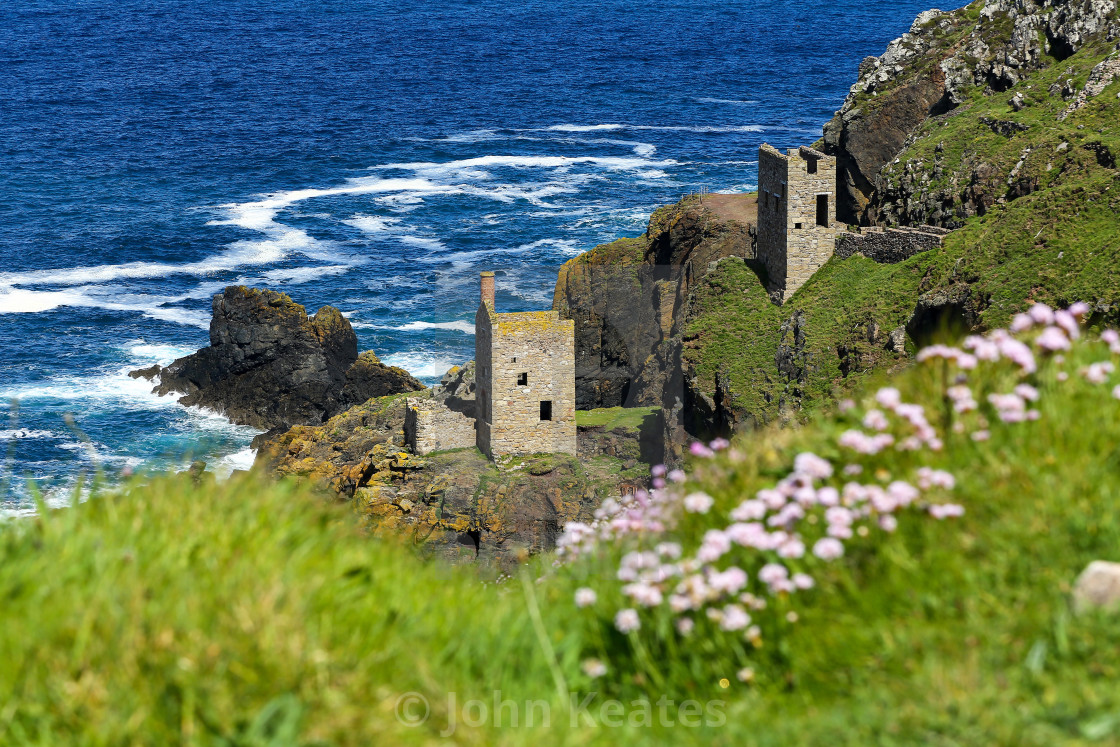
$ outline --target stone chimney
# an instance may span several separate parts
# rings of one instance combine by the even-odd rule
[[[490,271],[480,272],[481,303],[486,304],[491,308],[494,308],[495,298],[495,277],[494,272]]]

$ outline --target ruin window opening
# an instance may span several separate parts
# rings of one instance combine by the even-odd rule
[[[817,173],[817,160],[812,158],[811,158],[806,161],[808,175]]]
[[[540,421],[552,421],[552,401],[540,401]]]
[[[528,382],[528,376],[527,372],[525,373],[519,373],[517,377],[517,386],[527,386]]]
[[[829,213],[828,202],[828,195],[817,195],[816,202],[816,223],[818,226],[829,227],[829,222],[828,217]]]
[[[796,228],[794,229],[802,229],[803,225],[801,222],[796,222],[794,227]]]

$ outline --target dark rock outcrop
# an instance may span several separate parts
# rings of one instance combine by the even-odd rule
[[[867,225],[928,223],[953,228],[970,215],[982,214],[995,200],[978,161],[975,176],[976,189],[959,192],[927,190],[912,181],[939,175],[940,163],[912,164],[917,173],[885,178],[883,171],[912,140],[923,123],[931,117],[947,116],[967,100],[969,89],[978,88],[992,94],[1007,90],[1035,71],[1070,56],[1095,39],[1117,40],[1120,36],[1115,0],[987,0],[976,19],[974,6],[948,12],[933,10],[920,14],[908,33],[893,41],[881,57],[865,59],[842,107],[824,129],[823,149],[838,159],[838,206],[840,220]],[[1026,124],[989,117],[985,125],[1008,138],[1026,131]],[[1101,71],[1090,96],[1107,84],[1111,68]],[[1069,81],[1054,93],[1070,99],[1076,90]],[[1006,172],[991,178],[993,186],[1006,182]],[[1022,109],[1022,97],[1011,108]]]
[[[708,195],[703,203],[691,197],[653,212],[645,236],[602,245],[566,263],[560,270],[552,306],[564,317],[576,320],[577,408],[659,405],[665,409],[666,441],[680,444],[686,438],[681,417],[694,410],[684,399],[700,401],[711,394],[689,388],[694,375],[681,369],[681,336],[688,322],[688,299],[694,286],[721,261],[753,260],[755,253],[755,197],[746,195]],[[722,422],[734,417],[726,417],[713,401],[711,417]]]
[[[232,285],[214,297],[209,346],[158,370],[157,394],[181,393],[181,404],[202,406],[225,414],[231,421],[264,429],[319,423],[351,405],[375,396],[422,389],[423,385],[401,369],[383,366],[371,351],[358,356],[357,339],[349,323],[336,308],[325,306],[309,319],[304,307],[281,293]],[[133,372],[151,379],[152,370]]]

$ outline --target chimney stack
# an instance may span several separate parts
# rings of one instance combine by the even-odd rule
[[[489,305],[493,309],[495,301],[495,277],[494,272],[490,271],[480,272],[481,303]]]

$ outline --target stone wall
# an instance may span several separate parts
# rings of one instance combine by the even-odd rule
[[[468,414],[452,410],[443,403],[432,399],[420,399],[408,398],[406,404],[404,430],[406,442],[417,455],[424,455],[438,451],[476,446],[476,435],[475,418]]]
[[[836,209],[835,198],[836,160],[811,148],[790,149],[786,155],[764,143],[759,150],[759,201],[758,256],[767,270],[769,289],[774,300],[780,303],[802,286],[833,254],[836,236],[843,228],[835,220]]]
[[[862,233],[843,232],[837,236],[835,253],[838,258],[844,259],[858,253],[876,262],[887,264],[898,263],[918,253],[941,247],[944,235],[950,232],[940,227],[891,228],[884,230],[877,230],[864,228]]]
[[[555,311],[498,314],[485,302],[476,314],[476,354],[479,412],[477,436],[478,448],[491,457],[504,454],[560,453],[576,454],[574,321],[560,319]]]
[[[757,258],[765,267],[768,279],[768,289],[780,299],[784,294],[786,287],[787,254],[786,247],[787,202],[786,197],[788,164],[786,157],[771,146],[764,144],[759,148],[758,167],[758,199]]]

